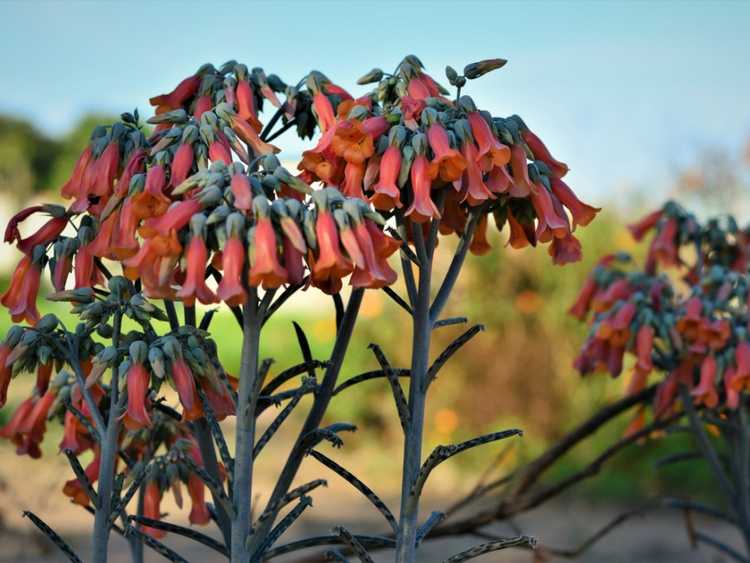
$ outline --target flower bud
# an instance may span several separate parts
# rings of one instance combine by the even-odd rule
[[[148,349],[148,361],[154,374],[160,379],[164,379],[166,376],[165,360],[164,355],[159,347],[154,346]]]
[[[361,77],[357,80],[357,84],[364,85],[373,83],[378,82],[384,77],[384,73],[381,69],[377,68],[373,68],[373,69]]]
[[[131,359],[133,363],[139,364],[143,364],[146,360],[149,353],[149,349],[147,345],[144,341],[140,340],[136,340],[130,344],[129,349],[129,354]]]
[[[469,79],[476,79],[494,70],[501,68],[507,63],[507,60],[499,58],[494,59],[488,59],[469,64],[464,67],[464,75]]]

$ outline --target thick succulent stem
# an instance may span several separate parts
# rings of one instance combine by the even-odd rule
[[[234,517],[231,524],[231,543],[230,550],[232,563],[247,563],[249,555],[246,543],[250,530],[252,488],[253,452],[255,433],[255,405],[257,398],[257,387],[260,327],[259,305],[256,292],[252,290],[243,311],[243,335],[237,407],[235,458],[233,488]]]
[[[111,526],[112,494],[118,452],[119,416],[119,357],[115,357],[110,386],[110,408],[105,432],[100,445],[101,460],[98,478],[99,485],[97,490],[98,506],[96,506],[93,539],[93,547],[92,560],[96,563],[106,563],[108,556],[108,543]],[[121,329],[121,312],[117,311],[114,316],[112,341],[112,345],[116,350],[119,345]]]

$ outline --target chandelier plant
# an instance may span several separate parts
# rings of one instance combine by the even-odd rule
[[[649,419],[676,422],[685,416],[696,447],[667,461],[702,459],[708,464],[724,505],[718,508],[692,499],[678,506],[736,526],[745,542],[745,554],[701,531],[692,531],[694,541],[715,547],[735,561],[750,561],[750,433],[747,391],[750,387],[750,317],[747,309],[750,304],[750,229],[740,227],[731,215],[701,221],[675,202],[669,202],[629,227],[636,242],[651,236],[644,265],[640,268],[627,253],[604,256],[590,275],[570,313],[582,320],[590,318],[590,333],[575,363],[582,375],[601,371],[617,378],[624,370],[624,357],[632,357],[627,393],[653,402],[651,408],[643,401],[627,431],[637,434]],[[652,394],[644,395],[650,380],[655,380]]]
[[[415,562],[417,547],[445,517],[439,512],[419,522],[419,499],[430,472],[441,462],[467,449],[520,434],[519,430],[501,431],[437,449],[422,460],[425,403],[440,368],[483,327],[472,326],[430,363],[431,332],[467,319],[441,317],[468,253],[486,254],[490,216],[499,231],[506,226],[513,249],[545,243],[555,265],[579,260],[582,248],[572,231],[591,222],[598,210],[581,202],[563,180],[569,168],[555,158],[519,116],[496,117],[478,108],[462,90],[471,81],[506,63],[499,58],[467,65],[461,75],[449,67],[445,71],[455,96],[425,72],[417,57],[407,56],[391,74],[375,68],[358,82],[374,87],[357,98],[316,70],[294,85],[232,60],[218,68],[207,63],[168,93],[150,99],[155,114],[143,125],[137,110],[95,130],[60,193],[69,203],[32,206],[14,216],[4,235],[23,255],[1,300],[15,323],[0,347],[0,406],[15,375],[36,373],[32,394],[18,406],[0,434],[14,443],[19,454],[38,457],[48,421],[63,424],[61,447],[75,473],[62,492],[94,515],[92,562],[106,562],[111,530],[127,537],[134,561],[142,561],[144,544],[172,561],[186,561],[160,540],[168,532],[189,536],[237,563],[257,562],[304,548],[326,545],[370,560],[368,549],[392,548],[397,561]],[[341,447],[340,433],[355,429],[350,423],[321,424],[331,399],[354,385],[376,379],[389,384],[404,435],[401,505],[398,518],[366,484],[316,448],[325,442]],[[280,544],[281,536],[311,504],[312,493],[323,481],[295,484],[298,470],[305,459],[315,459],[351,483],[384,515],[389,532],[358,536],[339,526],[330,534]],[[338,330],[329,359],[313,359],[304,331],[295,323],[295,336],[305,360],[269,377],[271,361],[259,358],[263,324],[297,291],[319,291],[332,296]],[[410,367],[393,367],[377,343],[371,346],[380,369],[344,379],[340,373],[366,289],[383,291],[409,313],[413,331]],[[255,461],[279,428],[307,395],[312,401],[272,491],[258,491],[253,472]],[[239,372],[231,375],[221,364],[211,322],[218,307],[227,307],[237,320],[243,344]],[[216,524],[221,540],[162,519],[159,502],[168,490],[181,505],[183,484],[188,488],[191,525]],[[320,135],[315,146],[303,153],[296,175],[281,164],[272,141],[291,128],[303,139]],[[43,274],[48,273],[52,290],[47,300],[67,302],[78,320],[74,327],[36,309]],[[533,544],[533,538],[522,536],[495,540],[448,559],[462,561],[492,550]],[[36,514],[26,513],[74,562],[80,559]],[[35,213],[50,217],[36,233],[21,235],[21,223]],[[440,239],[451,256],[448,269],[440,276],[435,259]],[[261,434],[256,419],[273,405],[285,405]],[[398,276],[389,259],[398,251],[405,296],[391,288]],[[234,422],[234,447],[228,445],[221,422]],[[264,126],[260,117],[267,104],[277,109]],[[85,468],[79,458],[89,451],[94,455]],[[341,294],[344,282],[351,286],[346,304]]]

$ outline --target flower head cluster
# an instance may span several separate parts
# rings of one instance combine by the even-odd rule
[[[549,251],[557,265],[578,260],[581,254],[580,244],[572,233],[577,225],[587,225],[599,210],[580,201],[563,180],[569,167],[554,158],[544,144],[517,115],[501,119],[478,109],[469,95],[453,101],[445,97],[447,91],[425,72],[420,61],[412,55],[402,61],[392,76],[376,68],[361,79],[360,83],[376,82],[377,87],[357,99],[319,73],[311,73],[306,83],[313,96],[312,107],[322,133],[317,146],[304,152],[300,168],[304,181],[339,186],[344,195],[368,200],[385,215],[402,215],[416,226],[439,218],[441,234],[462,234],[473,210],[481,213],[471,250],[479,255],[490,250],[486,240],[487,218],[492,213],[499,230],[508,222],[510,229],[509,244],[514,248],[551,242]],[[452,83],[463,80],[449,67],[447,74]],[[488,70],[472,72],[468,66],[466,76],[477,77]]]
[[[695,403],[710,408],[735,408],[739,405],[740,393],[750,388],[750,348],[749,333],[750,277],[748,270],[750,255],[750,229],[739,229],[732,216],[702,222],[675,203],[670,202],[629,227],[635,239],[640,240],[653,232],[643,270],[632,269],[632,261],[627,255],[611,255],[602,259],[587,280],[570,312],[582,320],[592,315],[589,335],[576,361],[576,367],[584,374],[596,371],[607,372],[616,378],[622,371],[625,352],[631,353],[634,359],[628,393],[635,393],[645,388],[650,373],[657,372],[666,375],[659,384],[654,406],[657,417],[674,409],[679,384],[689,387]],[[659,272],[663,268],[678,268],[682,274],[680,280]]]

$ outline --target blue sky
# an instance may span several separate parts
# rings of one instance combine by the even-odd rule
[[[750,135],[750,40],[750,3],[632,2],[349,2],[200,3],[147,2],[5,2],[0,5],[0,50],[3,54],[0,111],[24,115],[48,133],[65,133],[84,112],[118,112],[138,107],[146,113],[148,96],[167,90],[207,60],[218,64],[231,57],[294,81],[316,67],[344,86],[352,86],[357,77],[374,66],[392,69],[406,53],[416,53],[435,77],[442,78],[445,63],[458,68],[470,61],[497,56],[509,59],[507,67],[471,84],[468,91],[480,105],[497,115],[520,114],[546,141],[558,157],[569,162],[571,183],[595,202],[608,202],[642,188],[662,192],[672,171],[705,146],[726,146],[737,153]],[[304,146],[288,139],[290,158]]]

